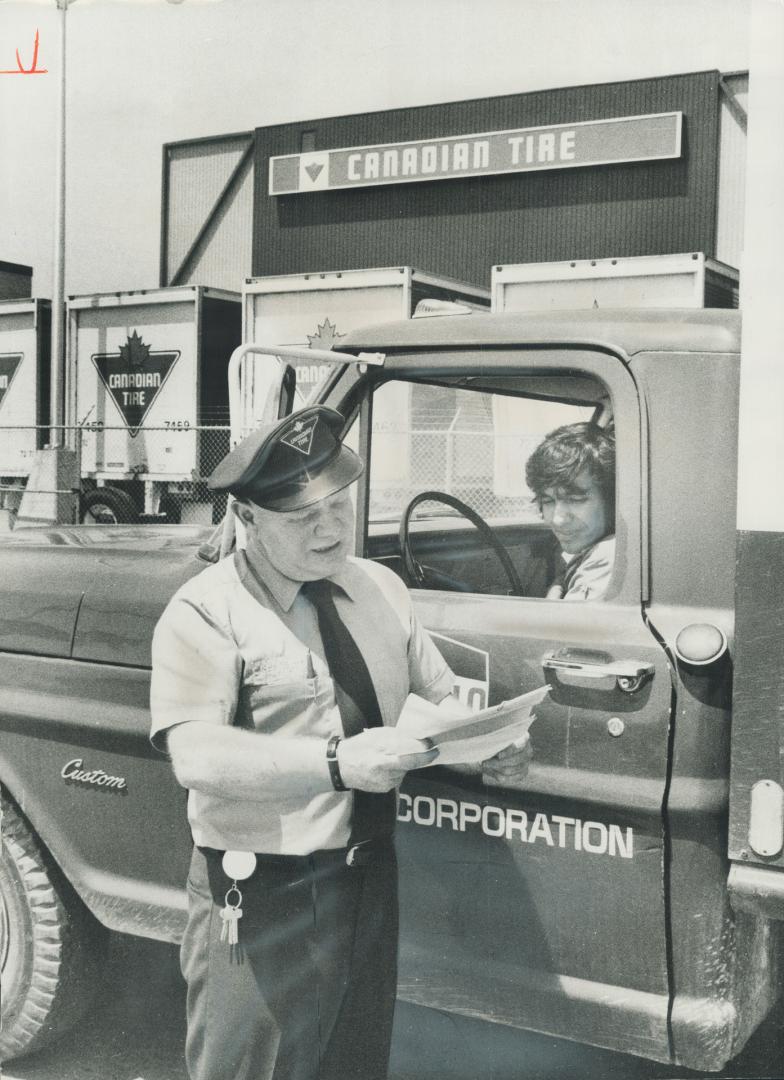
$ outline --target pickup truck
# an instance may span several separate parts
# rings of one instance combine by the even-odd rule
[[[764,812],[749,843],[749,806],[775,807],[780,765],[753,756],[779,719],[758,710],[756,726],[733,728],[736,468],[740,323],[738,312],[703,310],[595,311],[429,317],[351,332],[340,347],[357,362],[336,363],[316,399],[340,410],[367,467],[356,489],[356,551],[388,565],[410,585],[417,612],[455,671],[459,696],[479,708],[549,684],[531,731],[535,759],[524,785],[507,789],[437,765],[409,776],[400,791],[398,841],[401,870],[401,999],[699,1070],[718,1070],[735,1055],[774,1005],[778,985],[784,868],[774,815]],[[183,791],[148,740],[150,644],[155,623],[174,589],[221,553],[211,531],[189,526],[92,526],[15,530],[0,541],[0,756],[4,841],[0,872],[3,996],[2,1059],[36,1049],[74,1019],[90,991],[104,928],[176,942],[184,926],[190,842]],[[617,449],[615,559],[609,590],[601,600],[573,602],[545,598],[559,552],[524,483],[526,457],[550,429],[585,418],[614,429]],[[746,786],[731,804],[730,783]]]

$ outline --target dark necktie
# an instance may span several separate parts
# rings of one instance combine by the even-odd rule
[[[301,590],[315,608],[326,661],[333,680],[345,737],[349,738],[370,727],[381,726],[383,722],[377,697],[367,666],[355,641],[337,612],[333,598],[334,584],[327,579],[304,583]],[[354,790],[352,824],[350,846],[391,835],[394,830],[397,804],[395,789],[390,792],[380,794]]]

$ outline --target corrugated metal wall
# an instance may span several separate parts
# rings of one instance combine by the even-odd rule
[[[188,283],[203,284],[240,292],[245,278],[251,275],[252,259],[253,182],[253,164],[249,162],[235,196],[223,212],[219,214],[205,236],[203,245],[191,264],[187,279]]]
[[[248,158],[230,190],[225,190],[250,144],[251,136],[246,133],[171,145],[164,147],[164,209],[161,258],[161,284],[197,284],[240,291],[244,277],[251,274],[252,250],[253,177],[252,157]]]
[[[719,72],[713,71],[662,78],[571,88],[257,128],[253,260],[253,275],[322,271],[390,265],[412,265],[488,287],[491,264],[696,251],[716,256],[717,184],[719,121]],[[268,160],[271,156],[317,150],[662,112],[681,109],[685,119],[683,155],[679,160],[462,179],[274,197],[267,195]]]

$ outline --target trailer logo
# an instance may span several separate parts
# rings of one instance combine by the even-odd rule
[[[342,338],[346,336],[337,332],[336,324],[332,323],[328,317],[325,317],[325,321],[317,325],[317,333],[314,335],[307,335],[310,348],[324,349],[329,350]]]
[[[152,352],[150,346],[146,344],[135,330],[117,353],[95,354],[91,358],[101,379],[118,408],[132,437],[137,434],[179,355],[180,351],[162,352]]]
[[[23,358],[23,354],[8,354],[4,355],[0,355],[0,408],[13,381],[19,366]]]
[[[312,388],[325,379],[329,373],[330,364],[298,362],[295,365],[298,391],[304,400],[308,395],[303,390]],[[331,321],[327,315],[318,325],[315,334],[307,334],[308,344],[311,349],[331,350],[346,335],[338,332],[336,324]]]

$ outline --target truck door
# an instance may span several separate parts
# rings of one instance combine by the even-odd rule
[[[435,767],[409,776],[399,796],[402,937],[400,996],[413,1002],[665,1060],[669,1059],[664,804],[673,689],[667,659],[642,616],[645,581],[645,420],[635,384],[623,359],[606,351],[577,349],[459,351],[454,358],[388,354],[383,374],[365,388],[360,437],[370,454],[357,505],[369,507],[364,551],[407,577],[397,532],[408,502],[425,489],[457,497],[487,522],[489,536],[441,501],[422,502],[408,530],[411,553],[425,570],[413,594],[416,610],[454,668],[459,695],[475,705],[491,704],[546,684],[551,687],[531,730],[535,759],[526,782],[513,788],[486,783],[481,776]],[[526,459],[547,432],[561,425],[593,419],[615,433],[617,452],[615,524],[616,554],[605,598],[573,602],[545,598],[560,556],[524,481]],[[519,580],[513,587],[494,549],[500,544],[511,558]]]

